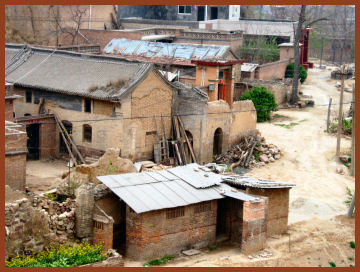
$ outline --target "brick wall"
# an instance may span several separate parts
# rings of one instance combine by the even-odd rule
[[[14,118],[13,117],[14,108],[13,107],[13,99],[5,99],[5,120],[12,121],[13,121]]]
[[[93,220],[94,220],[93,241],[94,244],[98,244],[103,243],[103,249],[105,250],[112,249],[113,247],[113,227],[114,221],[104,216],[98,215],[94,215]]]
[[[261,250],[265,247],[266,241],[266,222],[265,215],[266,209],[264,199],[258,203],[244,202],[243,209],[243,225],[242,236],[241,249],[242,253],[247,254]]]
[[[26,157],[27,149],[26,145],[27,141],[27,136],[25,132],[17,129],[18,126],[22,129],[19,125],[14,124],[16,128],[9,128],[10,124],[8,122],[5,131],[5,184],[9,185],[12,189],[18,190],[25,191],[26,181]]]
[[[268,197],[268,207],[267,230],[267,235],[270,236],[274,234],[280,234],[286,232],[288,228],[289,199],[289,194],[290,188],[274,189],[267,189],[247,188],[247,193],[254,195],[259,195]]]
[[[211,210],[199,213],[194,213],[194,207],[197,205],[191,205],[184,207],[184,216],[168,219],[166,209],[138,214],[130,211],[129,207],[127,207],[126,226],[126,253],[128,257],[139,259],[150,259],[178,253],[182,250],[189,249],[193,247],[198,248],[207,246],[215,241],[216,229],[216,223],[217,201],[211,201]]]

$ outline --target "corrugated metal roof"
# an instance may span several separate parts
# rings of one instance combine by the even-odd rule
[[[189,205],[206,201],[224,198],[225,196],[237,199],[243,201],[256,201],[256,198],[238,191],[230,186],[221,182],[225,176],[206,171],[207,168],[195,163],[154,172],[147,172],[102,176],[96,178],[109,188],[109,189],[119,197],[137,213],[141,213],[150,211]],[[205,173],[208,177],[204,177]]]
[[[248,187],[269,189],[284,188],[291,188],[297,186],[294,184],[275,181],[272,181],[254,178],[253,177],[239,176],[222,176],[222,181],[231,185],[238,185]]]
[[[141,184],[137,184],[129,186],[121,186],[122,182],[121,175],[117,175],[115,176],[101,176],[97,178],[132,208],[137,213],[141,213],[154,210],[184,206],[210,200],[219,199],[224,197],[219,193],[218,188],[214,187],[203,189],[197,189],[185,182],[179,179],[175,180],[162,181],[158,181]],[[136,173],[128,175],[134,175],[134,181],[136,177],[141,178]]]
[[[141,56],[149,58],[178,58],[186,60],[197,59],[223,59],[231,47],[222,45],[207,45],[187,44],[171,43],[151,42],[140,40],[128,40],[124,38],[120,39],[112,39],[104,49],[104,52],[108,54],[114,54],[126,56]]]
[[[194,163],[193,164],[189,164],[182,167],[177,167],[168,169],[167,172],[168,171],[196,188],[206,188],[211,186],[218,185],[222,182],[221,175],[216,174],[212,172],[205,172],[201,170],[200,169],[198,164]]]
[[[241,66],[241,71],[244,72],[251,72],[255,71],[255,70],[258,66],[258,64],[248,63],[243,63]]]

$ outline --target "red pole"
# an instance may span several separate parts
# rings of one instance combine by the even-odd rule
[[[226,84],[223,84],[222,96],[222,100],[225,100],[225,90]]]

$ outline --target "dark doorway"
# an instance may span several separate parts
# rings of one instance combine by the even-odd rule
[[[30,160],[39,160],[39,129],[40,125],[38,124],[31,124],[26,127],[27,137],[27,146],[28,150],[27,159]]]
[[[119,204],[116,206],[119,208],[117,218],[114,223],[113,232],[113,248],[117,250],[120,254],[125,255],[126,249],[126,205],[124,201],[119,201]]]
[[[62,136],[60,131],[59,135],[60,139],[60,153],[64,153],[68,154],[68,151]],[[72,123],[66,120],[62,121],[62,122],[67,132],[70,136],[71,138],[72,131],[72,127],[73,129]]]
[[[213,20],[218,19],[218,7],[211,7],[210,10],[210,15],[211,15],[210,19]]]
[[[222,84],[218,84],[218,98],[216,99],[220,100],[223,99],[223,90],[224,92],[223,88],[224,90],[224,85]]]
[[[223,134],[223,132],[221,128],[217,128],[215,131],[214,135],[213,150],[213,156],[221,154],[222,150]]]
[[[189,163],[193,162],[190,150],[189,149],[186,143],[185,153],[186,159],[188,163]],[[193,147],[193,137],[191,133],[192,132],[190,132],[186,130],[186,135],[192,147]]]
[[[198,6],[197,13],[197,21],[204,21],[205,17],[205,6]]]
[[[223,236],[227,235],[226,215],[226,214],[226,198],[218,200],[217,213],[216,234],[216,236]]]

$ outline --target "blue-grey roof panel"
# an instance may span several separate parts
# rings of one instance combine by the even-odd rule
[[[221,45],[208,45],[186,44],[170,43],[152,42],[140,40],[128,40],[124,38],[119,39],[114,39],[109,42],[104,49],[104,53],[111,54],[130,55],[139,56],[141,55],[146,57],[173,58],[178,58],[187,60],[196,59],[200,60],[209,59],[221,59],[225,57],[225,55],[229,48],[229,46]]]

